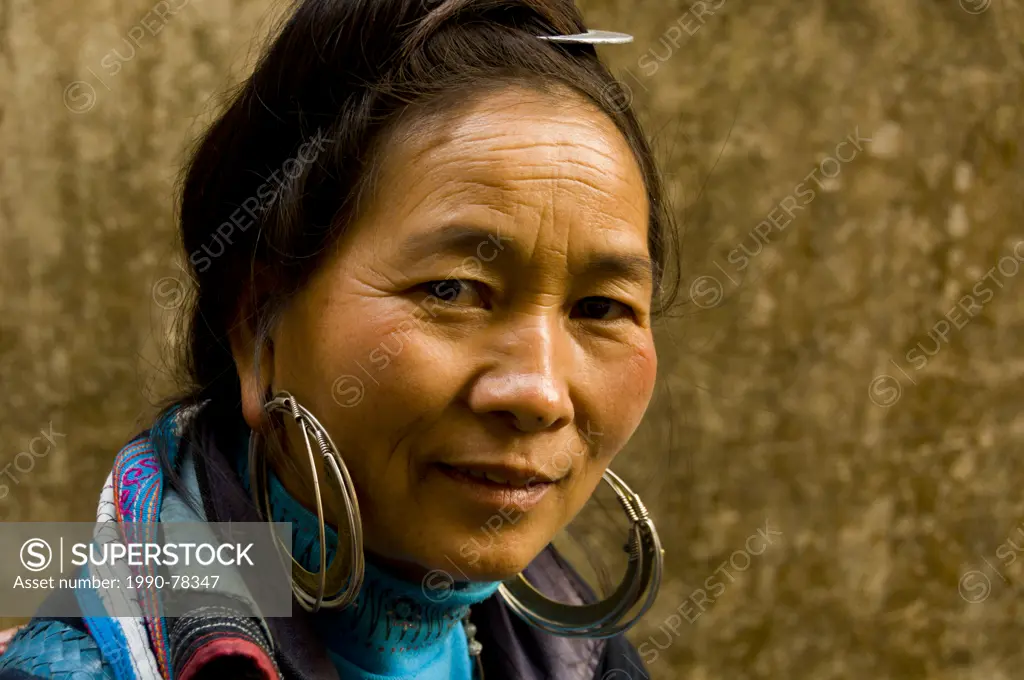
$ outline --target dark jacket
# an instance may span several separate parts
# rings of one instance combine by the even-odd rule
[[[486,680],[647,680],[643,663],[633,646],[622,636],[601,640],[553,637],[528,625],[514,614],[497,594],[473,608],[473,620],[478,628],[477,638],[483,645],[483,663]],[[76,680],[113,678],[113,673],[89,635],[81,617],[36,617],[16,637],[5,654],[0,656],[0,680],[34,680],[38,678],[64,678]],[[294,602],[292,618],[267,618],[273,638],[275,662],[286,680],[337,680],[338,673],[310,621],[310,615]],[[212,437],[206,437],[190,458],[194,462],[208,521],[259,522],[259,517],[227,457],[221,451]],[[550,545],[526,569],[528,579],[546,595],[567,603],[582,604],[596,601],[593,591]],[[229,657],[205,666],[199,677],[217,680],[265,677],[255,672],[246,660]],[[179,630],[171,635],[174,665],[178,669],[193,649],[174,647],[174,638],[190,639]],[[60,590],[51,597],[63,598],[63,609],[76,607],[73,596]],[[174,630],[174,622],[168,621],[168,628]],[[237,625],[230,633],[237,635]],[[197,622],[186,625],[209,625]]]

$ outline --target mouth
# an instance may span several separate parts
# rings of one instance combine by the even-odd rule
[[[484,465],[454,465],[437,462],[433,467],[448,481],[454,482],[461,495],[485,505],[501,507],[514,507],[520,511],[524,511],[536,505],[550,489],[557,485],[559,481],[540,471],[506,466]]]
[[[558,481],[542,471],[507,466],[483,465],[453,465],[439,462],[440,467],[456,472],[482,482],[488,482],[498,485],[505,485],[517,488],[523,488],[539,484],[552,484]]]

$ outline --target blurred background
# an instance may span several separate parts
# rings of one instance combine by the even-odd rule
[[[631,45],[601,48],[624,85],[611,95],[642,110],[662,159],[684,235],[683,306],[659,326],[660,386],[648,418],[615,467],[647,501],[665,540],[668,575],[658,604],[631,634],[653,678],[903,678],[995,680],[1019,676],[1024,660],[1019,592],[1024,578],[1024,464],[1016,455],[1024,438],[1024,351],[1024,178],[1020,148],[1024,130],[1024,4],[1006,0],[579,0],[590,26],[635,34]],[[169,392],[171,322],[188,286],[174,232],[175,181],[190,146],[250,65],[282,6],[269,0],[166,0],[155,16],[153,0],[0,0],[0,521],[90,520],[113,457]],[[584,540],[593,525],[589,508],[573,525]]]

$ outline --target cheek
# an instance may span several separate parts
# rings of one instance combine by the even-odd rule
[[[597,396],[599,400],[596,420],[602,424],[604,436],[599,440],[604,460],[608,460],[623,447],[638,427],[651,400],[657,372],[657,359],[653,342],[649,342],[636,347],[629,355],[620,357],[616,362],[606,364]],[[582,423],[585,432],[587,423]]]
[[[279,361],[288,367],[288,381],[281,380],[280,388],[291,390],[331,433],[361,495],[366,521],[372,522],[391,511],[386,507],[402,507],[409,494],[414,461],[410,457],[421,430],[437,420],[449,400],[458,379],[443,372],[461,364],[444,354],[449,345],[432,341],[423,326],[400,300],[377,297],[351,297],[289,318]]]
[[[332,425],[356,438],[361,433],[369,433],[376,437],[400,437],[411,423],[444,406],[447,395],[446,385],[457,384],[454,376],[446,375],[446,369],[460,365],[449,356],[449,346],[432,339],[425,331],[429,321],[402,301],[394,298],[353,295],[321,305],[309,304],[294,318],[283,360],[295,368],[288,373],[318,403]],[[388,443],[362,441],[360,446],[375,449]]]
[[[459,382],[456,372],[459,366],[465,365],[465,356],[458,360],[457,344],[431,332],[429,316],[418,308],[410,311],[408,304],[398,301],[384,309],[366,310],[367,318],[373,318],[360,338],[360,350],[365,358],[356,367],[373,386],[371,399],[387,404],[389,409],[421,416],[432,410],[445,408]]]
[[[653,337],[648,342],[638,348],[634,357],[630,360],[628,372],[632,375],[627,379],[634,386],[631,395],[636,403],[641,404],[640,409],[641,413],[646,410],[652,396],[657,372],[657,356],[653,342]]]

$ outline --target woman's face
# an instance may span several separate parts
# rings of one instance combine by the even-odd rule
[[[651,328],[652,275],[648,247],[648,204],[641,172],[624,138],[601,112],[571,93],[545,94],[513,87],[469,102],[457,113],[415,126],[390,143],[377,194],[307,287],[292,301],[275,329],[260,384],[239,352],[245,416],[253,428],[268,427],[258,402],[265,389],[289,391],[327,427],[355,482],[367,551],[414,574],[443,569],[455,580],[499,580],[520,572],[578,512],[599,483],[603,472],[637,427],[652,395],[657,363]],[[310,503],[306,448],[290,431],[289,465],[274,465],[287,488]],[[339,498],[328,493],[329,518],[338,517]]]

